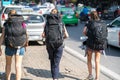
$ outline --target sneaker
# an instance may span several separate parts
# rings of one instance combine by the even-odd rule
[[[94,80],[93,75],[89,75],[86,80],[93,80],[93,78]]]

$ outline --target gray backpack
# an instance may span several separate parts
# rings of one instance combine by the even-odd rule
[[[102,20],[98,20],[100,21],[90,21],[87,26],[88,26],[87,29],[88,27],[87,36],[88,36],[87,45],[88,43],[90,47],[91,46],[93,49],[98,50],[102,50],[106,48],[107,46],[107,36],[108,34],[107,27],[106,23]]]
[[[24,23],[25,25],[23,17],[20,15],[13,15],[5,22],[4,27],[5,25],[5,44],[6,46],[10,46],[15,48],[22,47],[26,44],[27,39],[26,32],[26,25],[25,27]]]
[[[52,15],[48,15],[47,17],[47,21],[45,30],[46,38],[46,42],[50,44],[53,48],[53,49],[57,49],[58,48],[62,45],[64,40],[63,36],[64,32],[63,34],[64,25],[60,20],[59,22],[59,17],[57,16]]]

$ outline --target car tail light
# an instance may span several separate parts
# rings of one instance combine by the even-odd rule
[[[2,14],[2,20],[5,20],[5,16],[6,15]]]
[[[42,11],[39,11],[40,14],[42,14]]]

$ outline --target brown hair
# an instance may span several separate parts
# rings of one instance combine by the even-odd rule
[[[90,13],[91,19],[92,20],[100,20],[99,16],[98,15],[97,11],[93,11]]]

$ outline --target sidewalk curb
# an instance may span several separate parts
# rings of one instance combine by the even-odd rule
[[[99,66],[101,66],[100,69],[103,74],[110,78],[114,80],[120,80],[120,75],[108,69],[102,65]],[[81,60],[86,63],[87,63],[87,61],[85,57],[83,57],[85,56],[76,51],[66,46],[65,46],[64,50],[73,56]],[[92,64],[94,68],[94,66],[96,65]],[[93,60],[92,63],[94,63]]]

